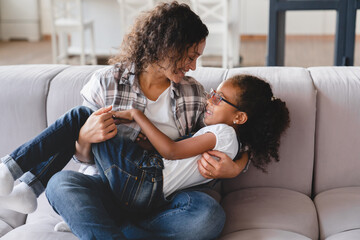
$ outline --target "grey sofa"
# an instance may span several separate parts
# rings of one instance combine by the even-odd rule
[[[285,240],[326,239],[330,240],[351,239],[360,239],[360,67],[316,67],[312,68],[276,67],[255,67],[250,68],[223,69],[217,68],[199,68],[194,72],[189,73],[202,83],[206,89],[215,88],[223,80],[235,74],[246,73],[255,74],[268,80],[272,84],[275,95],[286,101],[290,112],[291,126],[282,139],[280,151],[280,162],[271,164],[266,174],[252,167],[245,173],[234,179],[222,181],[220,201],[226,212],[227,218],[226,224],[220,239],[267,239]],[[103,66],[32,65],[0,66],[0,156],[7,154],[17,146],[34,136],[70,108],[82,103],[79,91],[88,80],[94,71]],[[0,239],[78,239],[71,233],[54,232],[53,228],[61,219],[50,207],[44,195],[39,198],[39,206],[36,212],[27,216],[0,208]],[[79,166],[72,162],[66,167],[75,169]]]

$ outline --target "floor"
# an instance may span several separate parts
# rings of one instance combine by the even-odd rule
[[[301,67],[318,66],[329,66],[333,65],[334,53],[334,39],[330,36],[290,36],[286,38],[285,53],[285,66],[297,66]],[[42,40],[39,42],[18,41],[0,42],[0,65],[29,64],[47,64],[52,63],[51,52],[51,40]],[[240,66],[265,66],[266,62],[266,37],[256,36],[244,36],[240,42],[240,55],[242,60]],[[221,57],[217,56],[204,56],[203,61],[203,66],[221,66]],[[360,66],[360,37],[356,37],[355,57],[354,66]],[[107,58],[98,58],[98,64],[106,64]],[[76,65],[78,58],[73,58],[70,63]]]

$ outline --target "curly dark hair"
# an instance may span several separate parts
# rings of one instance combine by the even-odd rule
[[[236,101],[239,108],[247,114],[248,119],[244,124],[238,125],[237,134],[240,142],[249,148],[251,160],[254,166],[266,172],[265,168],[272,160],[279,161],[279,155],[278,150],[280,143],[280,138],[283,132],[289,127],[290,123],[289,112],[285,102],[279,99],[274,97],[270,84],[263,80],[255,76],[249,75],[237,75],[227,80],[240,90],[240,94],[237,96]]]
[[[161,3],[152,10],[144,13],[137,18],[129,33],[125,35],[121,45],[119,54],[113,57],[109,61],[110,64],[118,64],[127,67],[135,63],[135,74],[137,75],[143,71],[149,64],[153,64],[165,59],[169,59],[173,64],[172,68],[175,73],[177,62],[181,61],[186,54],[188,49],[195,44],[198,44],[208,36],[208,30],[206,26],[201,20],[198,15],[193,12],[188,5],[179,3],[175,1],[170,3]]]

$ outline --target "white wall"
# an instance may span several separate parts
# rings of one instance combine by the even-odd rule
[[[336,11],[292,11],[286,13],[286,33],[293,35],[308,35],[306,34],[320,35],[324,34],[326,35],[335,33],[336,19]],[[239,13],[240,15],[240,32],[244,35],[267,35],[268,31],[269,5],[269,0],[240,0],[240,5]],[[40,0],[41,18],[41,33],[48,36],[51,32],[51,28],[49,10],[49,0]],[[360,34],[360,10],[358,10],[357,25],[356,30],[357,34]],[[106,17],[106,13],[104,13],[104,17]]]

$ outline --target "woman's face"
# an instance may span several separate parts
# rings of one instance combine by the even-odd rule
[[[178,83],[182,80],[185,75],[189,70],[193,70],[193,72],[196,68],[196,64],[197,60],[203,53],[206,44],[206,40],[204,38],[199,44],[195,44],[190,47],[185,55],[182,59],[177,62],[175,69],[174,68],[174,63],[169,60],[164,61],[161,65],[164,66],[164,73],[167,78],[171,81]]]

